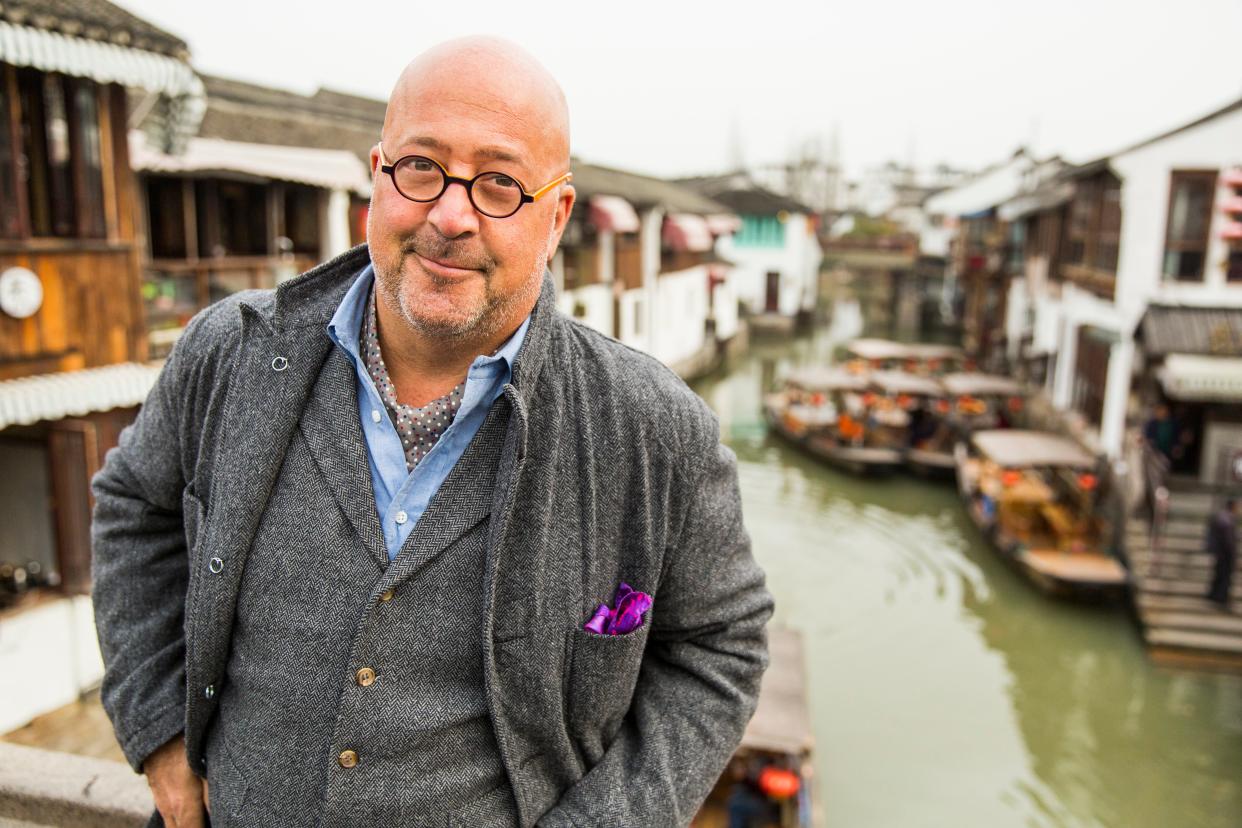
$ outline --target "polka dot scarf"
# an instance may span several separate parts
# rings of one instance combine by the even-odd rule
[[[360,339],[360,347],[368,373],[377,388],[401,439],[408,470],[412,472],[418,464],[430,451],[452,422],[460,407],[465,383],[460,383],[447,394],[421,407],[407,406],[398,401],[381,354],[377,333],[375,292],[373,288],[369,295],[365,322]]]

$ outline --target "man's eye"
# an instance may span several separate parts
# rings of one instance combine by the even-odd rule
[[[498,187],[507,188],[515,188],[519,186],[515,180],[507,176],[501,175],[496,175],[491,178],[491,183]]]
[[[430,161],[426,159],[415,159],[408,165],[414,170],[420,172],[429,172],[435,170],[435,165]]]

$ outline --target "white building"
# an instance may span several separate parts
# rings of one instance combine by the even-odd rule
[[[578,201],[557,254],[550,266],[558,284],[558,305],[564,312],[634,348],[648,352],[684,376],[692,376],[713,365],[717,354],[739,333],[738,304],[732,265],[717,253],[718,241],[732,233],[741,223],[728,208],[688,188],[665,180],[576,161],[572,165]]]
[[[1221,480],[1223,459],[1242,452],[1242,427],[1233,423],[1242,394],[1242,104],[1242,99],[1208,116],[1083,167],[1066,176],[1074,184],[1074,196],[1064,208],[1051,197],[1048,210],[1063,210],[1061,279],[1032,295],[1034,337],[1055,342],[1055,367],[1048,380],[1055,406],[1088,412],[1086,436],[1114,459],[1123,456],[1128,427],[1137,426],[1146,414],[1138,403],[1160,398],[1185,407],[1195,439],[1192,468],[1204,478]]]
[[[719,255],[735,264],[732,278],[739,301],[748,314],[758,317],[772,317],[790,322],[813,313],[818,297],[818,281],[823,252],[818,239],[818,218],[807,206],[758,186],[743,174],[722,177],[687,179],[683,183],[710,198],[723,204],[742,220],[737,232],[720,238],[717,248]]]

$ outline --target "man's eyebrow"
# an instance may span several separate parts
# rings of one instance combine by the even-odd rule
[[[474,150],[472,154],[474,159],[500,161],[525,167],[525,162],[519,155],[504,147],[492,145],[485,145]],[[451,152],[448,144],[435,138],[427,136],[412,136],[403,141],[402,145],[413,145],[443,153]]]

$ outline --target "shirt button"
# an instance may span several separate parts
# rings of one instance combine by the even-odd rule
[[[406,523],[408,516],[406,512],[403,510],[397,512],[394,519],[397,524],[402,525]]]
[[[394,596],[394,590],[390,588],[383,591],[379,597],[379,600],[383,602],[387,602],[391,601]]]
[[[343,768],[352,768],[356,766],[358,762],[358,757],[355,751],[347,749],[341,752],[338,757],[338,763]]]
[[[376,675],[373,669],[368,667],[363,667],[357,671],[355,678],[358,685],[364,687],[368,687],[375,681]]]
[[[379,423],[382,418],[380,411],[373,409],[371,412],[371,418],[374,423]]]

